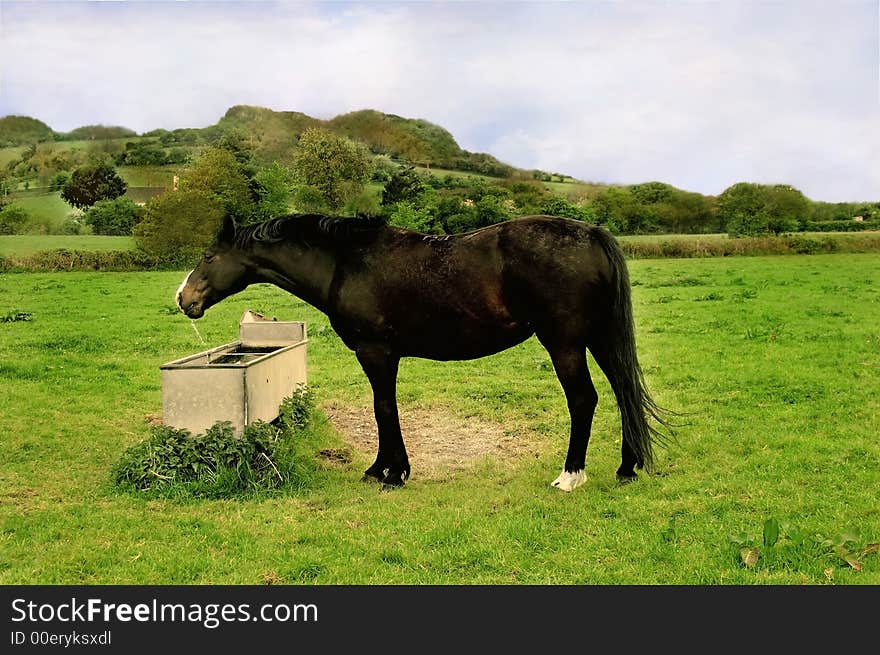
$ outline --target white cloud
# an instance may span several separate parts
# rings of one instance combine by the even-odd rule
[[[0,13],[0,113],[29,114],[62,131],[87,123],[122,124],[137,130],[213,124],[232,104],[253,104],[325,117],[366,107],[433,121],[449,129],[464,148],[492,153],[513,165],[568,173],[587,180],[628,183],[659,179],[701,193],[717,193],[739,180],[792,183],[816,200],[859,200],[880,198],[880,163],[878,159],[877,5],[870,0],[820,4],[789,0],[783,2],[471,3],[98,3],[4,2]]]

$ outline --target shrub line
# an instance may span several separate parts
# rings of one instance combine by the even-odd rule
[[[805,236],[796,234],[756,237],[690,239],[660,238],[654,241],[630,242],[622,238],[620,242],[626,256],[631,259],[693,258],[714,257],[842,253],[880,253],[880,232],[837,235]],[[194,263],[187,258],[156,258],[141,250],[115,251],[92,251],[58,249],[39,252],[24,256],[0,256],[0,273],[27,272],[99,271],[122,272],[177,270],[190,268]]]

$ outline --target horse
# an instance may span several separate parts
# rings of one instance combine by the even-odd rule
[[[405,356],[444,361],[481,358],[506,350],[535,336],[548,352],[567,401],[570,418],[570,441],[562,470],[551,486],[569,492],[586,482],[585,459],[598,397],[585,357],[588,349],[613,389],[622,421],[621,465],[616,472],[619,483],[635,480],[635,468],[650,470],[654,463],[653,443],[669,436],[652,421],[667,429],[666,412],[651,398],[637,356],[629,277],[623,253],[615,238],[605,229],[572,219],[540,215],[524,216],[460,234],[436,236],[394,227],[381,220],[307,214],[286,216],[240,227],[227,215],[199,264],[185,278],[176,292],[176,304],[187,317],[198,320],[213,305],[255,283],[270,283],[291,293],[326,314],[334,331],[355,355],[372,388],[374,416],[378,432],[378,450],[374,463],[365,470],[363,480],[380,482],[385,487],[401,487],[412,473],[399,421],[396,390],[399,361]]]

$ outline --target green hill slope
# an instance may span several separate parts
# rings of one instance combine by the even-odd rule
[[[77,128],[60,136],[65,140],[100,140],[124,138],[138,136],[135,131],[125,127],[117,126],[89,125]]]
[[[43,141],[56,139],[56,134],[48,125],[34,118],[23,116],[10,115],[0,118],[0,147],[8,147],[26,145]]]
[[[296,147],[300,135],[308,128],[320,126],[322,122],[303,113],[290,111],[274,111],[266,108],[244,105],[238,105],[230,108],[215,126],[205,128],[207,142],[215,141],[230,130],[240,130],[249,148],[253,150],[255,157],[263,163],[268,163],[274,160],[283,161],[289,159],[291,153]]]
[[[308,128],[319,127],[362,142],[374,153],[387,155],[416,165],[471,172],[498,177],[509,177],[517,170],[489,154],[469,152],[461,148],[447,130],[426,120],[406,118],[369,109],[350,112],[325,121],[294,111],[276,111],[258,106],[237,105],[227,110],[217,123],[203,128],[189,128],[177,130],[155,130],[139,135],[126,127],[97,125],[82,126],[66,133],[57,133],[44,123],[32,118],[17,116],[0,117],[0,147],[13,147],[44,141],[108,141],[113,139],[150,140],[163,147],[203,147],[230,138],[239,139],[253,154],[257,164],[265,165],[274,161],[289,161],[297,146],[300,135]]]

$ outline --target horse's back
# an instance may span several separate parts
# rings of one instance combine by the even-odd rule
[[[558,330],[563,326],[581,334],[586,328],[584,322],[592,322],[605,315],[613,300],[613,287],[614,269],[603,244],[608,237],[602,234],[601,228],[571,219],[545,216],[528,216],[504,224],[505,228],[499,235],[499,247],[503,253],[504,262],[503,279],[505,298],[516,315],[526,316],[539,333],[542,327]]]

